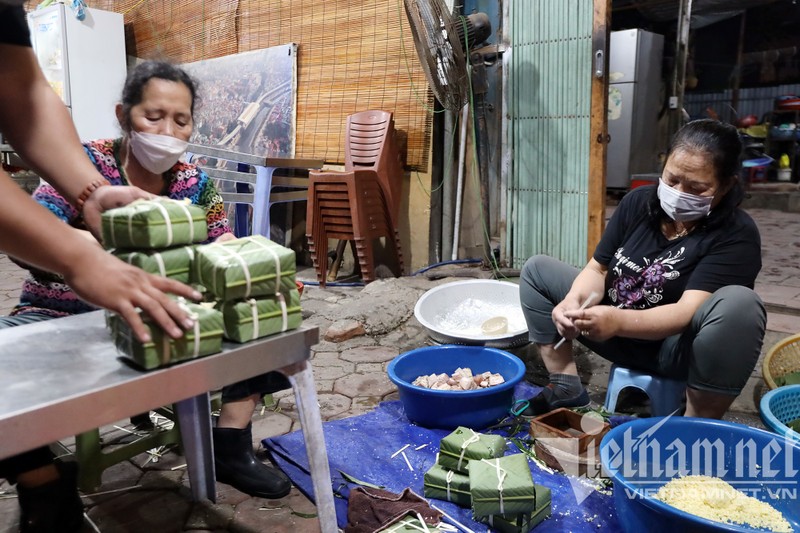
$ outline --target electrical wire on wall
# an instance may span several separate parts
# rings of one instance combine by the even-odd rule
[[[478,191],[480,191],[480,174],[478,158],[477,133],[473,127],[472,144],[472,156],[470,159],[473,181],[476,186]],[[489,214],[484,212],[483,204],[479,192],[478,203],[478,211],[480,215],[480,227],[483,233],[483,236],[487,243],[491,243],[491,237],[488,216]],[[488,264],[496,278],[504,277],[501,273],[497,260],[491,250],[485,250],[486,254],[485,260]],[[472,68],[467,68],[469,82],[468,87],[468,96],[470,108],[474,114],[477,110],[475,104],[475,102],[472,79]],[[462,16],[462,24],[464,24],[464,40],[465,50],[468,46],[467,37],[466,21]]]

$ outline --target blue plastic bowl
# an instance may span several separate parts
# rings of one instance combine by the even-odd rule
[[[519,358],[503,350],[479,346],[441,345],[421,348],[401,354],[389,363],[387,372],[392,382],[396,384],[407,418],[418,425],[431,428],[453,429],[459,426],[481,429],[493,424],[505,417],[513,403],[514,386],[524,377],[525,367]],[[501,385],[470,391],[451,391],[433,390],[411,385],[416,378],[422,375],[446,373],[451,374],[459,367],[470,367],[475,374],[487,371],[501,374],[506,381]]]
[[[614,482],[614,499],[619,521],[627,532],[657,532],[764,531],[707,520],[682,511],[652,498],[656,490],[681,473],[714,476],[724,480],[746,494],[767,502],[782,513],[796,531],[800,531],[800,490],[798,486],[798,470],[800,466],[800,443],[764,431],[739,424],[715,420],[677,417],[659,417],[633,421],[613,428],[601,441],[601,463],[606,473]]]
[[[761,417],[765,424],[771,429],[777,433],[785,437],[800,441],[800,434],[787,426],[789,422],[800,419],[800,385],[790,385],[777,388],[770,391],[762,397],[759,406]]]

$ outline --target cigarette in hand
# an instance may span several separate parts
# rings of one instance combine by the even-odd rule
[[[583,303],[578,310],[580,311],[593,304],[595,299],[600,295],[596,292],[591,292]],[[558,349],[567,339],[563,336],[560,341],[554,346],[554,349]]]

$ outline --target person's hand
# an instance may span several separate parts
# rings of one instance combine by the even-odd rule
[[[236,237],[233,233],[229,233],[227,232],[218,236],[213,242],[220,243],[233,240],[237,239],[236,238]]]
[[[598,305],[585,308],[585,309],[566,312],[565,317],[571,321],[579,334],[592,340],[602,342],[616,335],[619,330],[617,322],[617,308],[605,305]]]
[[[200,293],[192,288],[177,281],[152,275],[138,268],[127,264],[98,247],[91,249],[91,253],[82,255],[70,265],[69,271],[64,273],[65,282],[83,299],[95,305],[114,311],[125,319],[138,339],[143,343],[152,340],[137,308],[147,314],[174,339],[183,336],[183,330],[178,324],[187,329],[193,327],[193,322],[175,300],[169,298],[165,292],[196,300],[201,298]],[[103,187],[110,189],[117,187]]]
[[[138,199],[149,199],[157,197],[137,187],[131,186],[101,186],[93,191],[89,196],[84,203],[82,213],[83,219],[86,226],[93,235],[99,240],[101,235],[101,217],[102,213],[110,209],[124,206]]]
[[[553,322],[556,326],[558,333],[564,338],[568,340],[573,340],[580,334],[580,330],[576,327],[571,318],[567,317],[568,312],[579,310],[581,303],[575,299],[568,296],[557,305],[554,308],[551,315]]]

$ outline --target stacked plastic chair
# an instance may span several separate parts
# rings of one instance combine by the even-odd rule
[[[394,128],[393,116],[391,112],[371,110],[357,113],[349,116],[347,122],[345,157],[345,170],[371,170],[376,173],[390,209],[393,223],[397,228],[402,190],[403,168],[402,155],[399,149],[396,132]]]
[[[368,283],[374,280],[374,239],[383,237],[394,250],[399,270],[404,269],[397,223],[399,212],[403,172],[391,113],[383,111],[367,111],[348,116],[346,138],[346,172],[311,172],[309,176],[309,191],[306,223],[309,248],[320,285],[324,287],[327,280],[328,239],[353,242],[363,281]],[[343,249],[341,245],[337,251],[336,264]]]

